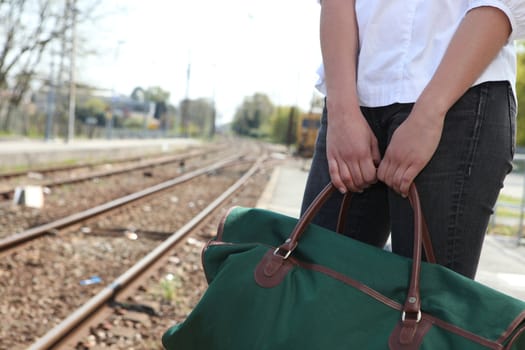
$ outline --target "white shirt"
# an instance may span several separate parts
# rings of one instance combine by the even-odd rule
[[[474,85],[488,81],[509,81],[514,88],[516,76],[516,60],[513,40],[525,38],[525,0],[356,0],[356,10],[359,32],[359,40],[360,44],[358,57],[357,80],[358,95],[362,106],[373,107],[384,106],[394,103],[410,103],[415,102],[433,75],[439,64],[452,37],[466,13],[471,9],[482,6],[491,6],[499,8],[508,16],[512,27],[512,33],[509,41],[479,78]],[[323,66],[318,70],[319,80],[316,85],[320,92],[326,94]]]

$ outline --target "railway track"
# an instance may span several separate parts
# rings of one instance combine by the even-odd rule
[[[211,164],[216,159],[227,158],[237,151],[218,147],[213,150],[202,150],[162,160],[154,165],[142,165],[110,172],[113,174],[105,173],[105,178],[95,174],[86,175],[80,182],[77,178],[74,183],[65,184],[61,183],[55,187],[48,189],[44,199],[44,206],[40,208],[13,205],[11,202],[0,202],[0,240],[13,232],[21,232],[33,227],[40,226],[44,224],[109,201],[138,191],[145,188],[167,181],[187,172],[195,170],[202,166]]]
[[[151,195],[170,188],[204,174],[214,171],[238,161],[244,157],[244,154],[239,156],[234,156],[218,162],[206,167],[189,172],[176,178],[128,195],[97,206],[39,226],[9,236],[0,240],[0,255],[8,253],[12,249],[16,249],[22,244],[54,231],[83,221],[100,215]]]
[[[178,244],[214,213],[225,201],[242,187],[260,168],[263,159],[259,159],[243,176],[183,226],[164,241],[142,259],[108,285],[65,319],[28,348],[30,350],[59,349],[71,349],[78,348],[79,344],[89,331],[115,311],[116,300],[123,299],[135,293],[135,289],[145,282],[151,276],[157,274],[162,265],[173,254],[172,250]]]
[[[157,292],[163,285],[173,283],[166,280],[164,275],[181,276],[187,280],[184,285],[195,285],[195,291],[205,288],[202,280],[194,276],[200,265],[195,263],[202,243],[209,238],[216,222],[197,238],[180,243],[183,238],[195,223],[203,221],[207,215],[199,213],[206,208],[209,212],[216,198],[240,176],[244,174],[250,165],[248,157],[237,155],[200,169],[189,171],[171,180],[109,202],[45,225],[0,240],[0,294],[4,296],[0,303],[0,314],[5,315],[4,322],[0,323],[0,349],[21,349],[32,344],[38,348],[90,349],[89,344],[103,332],[104,322],[95,327],[93,322],[87,328],[97,332],[86,335],[86,326],[80,328],[84,330],[77,334],[77,326],[53,336],[54,328],[77,313],[76,308],[85,308],[86,299],[105,297],[101,307],[107,311],[101,313],[117,318],[137,307],[134,301],[138,292],[132,288],[144,284],[150,273],[141,273],[143,277],[121,277],[124,270],[143,269],[134,266],[137,261],[141,261],[171,240],[176,240],[180,251],[177,257],[168,258],[168,263],[161,263],[161,270],[172,267],[177,270],[154,278]],[[165,329],[175,322],[171,314],[179,315],[174,319],[183,317],[185,311],[173,311],[173,306],[163,301],[145,310],[155,310],[152,322],[160,327],[150,327],[156,329],[156,336],[152,335],[153,329],[145,329],[142,338],[150,338],[154,344],[148,342],[144,349],[155,349],[160,339],[158,335],[159,329]],[[264,180],[253,181],[245,174],[243,181],[252,181],[248,191],[257,193],[244,205],[253,206],[269,174],[264,172],[257,175]],[[177,293],[190,299],[176,303],[175,308],[195,302],[198,295],[181,287]],[[66,345],[47,346],[59,338],[60,342],[67,340]],[[189,272],[181,274],[181,266],[189,262]],[[176,227],[179,238],[175,239],[172,234]],[[124,292],[124,285],[129,286],[132,292]],[[231,199],[228,206],[241,203]],[[94,282],[90,277],[98,277],[98,282]],[[84,320],[97,320],[89,316]],[[144,309],[143,303],[138,303],[140,308]],[[186,253],[190,258],[181,258]],[[201,215],[200,219],[189,219]],[[103,287],[110,280],[115,281]],[[158,311],[165,308],[172,311]],[[150,261],[146,265],[156,265]],[[165,319],[158,315],[168,315]]]
[[[152,168],[168,164],[177,163],[181,169],[184,169],[186,163],[189,159],[209,156],[224,150],[227,146],[219,145],[210,149],[200,149],[192,150],[178,154],[150,157],[136,157],[96,163],[85,163],[67,166],[62,166],[13,172],[0,174],[0,182],[3,183],[0,193],[0,198],[7,200],[13,199],[16,187],[27,184],[37,185],[49,188],[70,184],[122,174],[134,171]]]
[[[16,177],[26,177],[31,176],[32,173],[39,174],[43,176],[57,172],[66,171],[70,171],[83,168],[92,168],[100,166],[104,166],[107,164],[115,164],[141,161],[150,158],[157,158],[159,155],[145,155],[143,156],[138,156],[113,159],[108,159],[99,161],[87,162],[81,162],[73,164],[39,167],[20,170],[13,170],[0,172],[0,180],[4,180]]]

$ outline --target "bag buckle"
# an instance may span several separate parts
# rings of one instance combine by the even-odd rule
[[[416,323],[419,323],[421,321],[422,315],[420,309],[417,313],[416,318]],[[404,311],[403,310],[401,318],[402,322],[404,322],[406,318],[406,312]]]
[[[285,250],[280,247],[277,247],[273,253],[273,255],[279,256],[283,258],[283,259],[287,259],[290,255],[292,251],[293,250]],[[287,253],[281,254],[280,254],[281,250],[282,251]]]
[[[281,246],[277,247],[273,253],[273,255],[281,257],[284,260],[288,258],[297,245],[297,242],[290,244],[291,240],[292,241],[289,237]]]

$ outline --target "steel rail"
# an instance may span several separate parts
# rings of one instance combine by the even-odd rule
[[[34,168],[32,169],[30,168],[22,170],[15,170],[0,172],[0,179],[5,179],[13,177],[25,176],[29,173],[39,173],[44,174],[62,171],[72,170],[80,168],[85,168],[101,166],[105,164],[115,164],[129,162],[139,161],[145,159],[154,159],[159,157],[159,154],[154,153],[150,153],[139,156],[135,156],[111,159],[107,159],[99,161],[89,162],[84,162],[68,165],[58,165],[54,167],[49,166],[47,167]],[[193,147],[188,147],[188,149],[180,150],[173,150],[167,153],[173,153],[173,151],[193,151]]]
[[[52,349],[59,344],[62,340],[81,326],[83,322],[100,309],[109,301],[113,299],[122,291],[166,254],[169,253],[174,246],[236,191],[257,171],[264,160],[266,156],[262,156],[256,162],[238,181],[218,197],[202,211],[196,216],[164,241],[132,267],[80,307],[69,316],[30,346],[27,350],[37,350]]]
[[[55,180],[40,184],[40,186],[47,187],[53,187],[80,182],[96,178],[105,177],[142,169],[154,166],[162,165],[179,161],[183,161],[190,158],[209,154],[210,151],[204,150],[199,150],[186,154],[171,156],[167,156],[148,161],[139,165],[132,165],[118,169],[101,171],[80,176],[79,177],[62,179]],[[0,192],[0,197],[7,199],[12,198],[14,193],[14,189],[11,189]],[[216,149],[211,152],[217,152],[222,149]]]
[[[235,155],[203,168],[192,171],[175,178],[114,200],[112,200],[103,204],[65,217],[49,223],[32,228],[5,238],[0,240],[0,253],[12,247],[48,233],[53,230],[61,228],[84,220],[129,203],[147,196],[174,186],[230,164],[245,156],[243,155]]]

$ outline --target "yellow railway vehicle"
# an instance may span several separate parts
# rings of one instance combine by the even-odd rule
[[[317,135],[320,125],[321,113],[310,112],[300,115],[298,119],[297,130],[297,155],[304,157],[312,157],[314,150]]]

